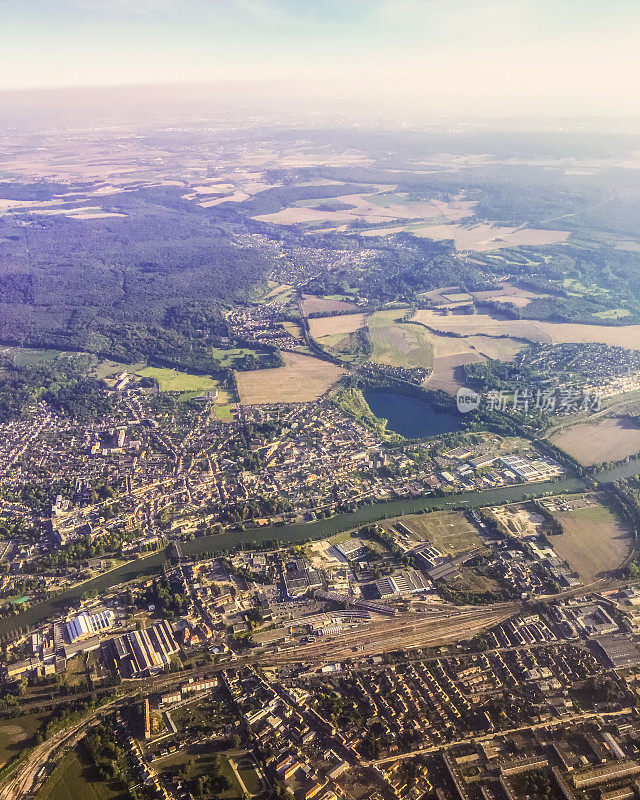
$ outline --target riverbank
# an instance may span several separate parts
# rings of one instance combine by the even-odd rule
[[[242,546],[251,546],[257,549],[268,546],[290,545],[323,538],[379,520],[427,511],[477,508],[515,502],[550,494],[565,494],[583,491],[586,487],[583,481],[576,478],[568,478],[553,482],[521,484],[487,490],[381,502],[315,522],[263,527],[206,536],[182,543],[181,548],[184,556],[197,556],[209,552],[223,553],[235,550]],[[0,634],[10,634],[21,628],[30,628],[63,611],[86,593],[103,592],[114,586],[132,579],[157,574],[161,571],[162,564],[169,560],[168,547],[151,555],[128,563],[73,587],[14,616],[0,620]]]

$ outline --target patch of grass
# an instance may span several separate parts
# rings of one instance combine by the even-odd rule
[[[232,411],[230,404],[221,405],[216,403],[215,411],[215,415],[216,419],[223,420],[227,421],[233,419]]]
[[[342,532],[330,537],[326,540],[333,545],[341,544],[347,541],[352,538],[352,532]]]
[[[382,192],[382,193],[363,196],[363,200],[374,204],[383,208],[387,208],[398,205],[408,204],[414,201],[408,195],[403,193],[401,194],[390,192]]]
[[[219,363],[221,369],[234,368],[239,360],[248,355],[253,355],[260,359],[260,353],[250,348],[233,348],[223,349],[213,347],[211,350],[213,356]]]
[[[616,319],[623,318],[629,316],[631,312],[628,309],[617,308],[604,311],[596,312],[592,315],[601,319]]]
[[[115,800],[124,797],[124,787],[112,781],[104,781],[99,779],[93,767],[84,757],[79,747],[75,748],[66,755],[51,775],[46,781],[37,795],[36,800]]]
[[[247,790],[252,796],[258,794],[262,789],[262,782],[252,761],[246,758],[239,761],[237,765],[238,772]]]
[[[340,389],[333,393],[332,398],[333,402],[346,414],[375,432],[380,436],[386,438],[394,438],[402,440],[398,435],[389,433],[386,429],[386,420],[380,419],[374,415],[363,396],[361,390],[352,388]]]
[[[109,359],[99,361],[94,370],[94,373],[97,378],[112,378],[120,374],[124,371],[135,374],[146,366],[144,362],[142,362],[132,365],[114,361]]]
[[[474,526],[469,523],[462,512],[434,512],[421,515],[414,515],[403,517],[398,520],[413,533],[428,541],[447,554],[454,554],[480,546],[481,542]],[[390,521],[385,527],[393,525],[393,521]]]
[[[604,295],[608,294],[610,290],[606,289],[595,284],[586,285],[574,278],[565,278],[563,281],[563,288],[567,290],[568,292],[580,295]]]
[[[151,377],[158,381],[160,391],[174,391],[198,393],[215,390],[219,386],[219,382],[209,376],[203,375],[193,375],[175,370],[166,368],[145,367],[137,372],[142,377]]]
[[[36,714],[27,714],[13,719],[3,720],[0,724],[0,767],[15,756],[24,748],[32,745],[35,734],[40,730],[43,720],[41,716]]]

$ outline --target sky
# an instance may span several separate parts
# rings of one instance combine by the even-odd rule
[[[256,81],[312,96],[362,100],[374,104],[473,112],[637,115],[640,108],[640,0],[0,0],[0,90],[185,82]]]

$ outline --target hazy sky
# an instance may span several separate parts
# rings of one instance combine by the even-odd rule
[[[298,90],[361,96],[384,103],[391,98],[454,110],[574,113],[637,114],[640,109],[640,0],[0,0],[0,89],[192,81],[247,80],[282,81]]]

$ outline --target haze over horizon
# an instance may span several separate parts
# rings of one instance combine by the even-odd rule
[[[445,113],[528,114],[618,116],[637,113],[640,103],[640,5],[632,0],[616,0],[606,5],[595,0],[490,0],[480,3],[467,0],[271,0],[39,0],[0,0],[0,91],[131,85],[223,82],[238,87],[248,82],[262,86],[268,95],[367,106],[383,110],[424,109]]]

